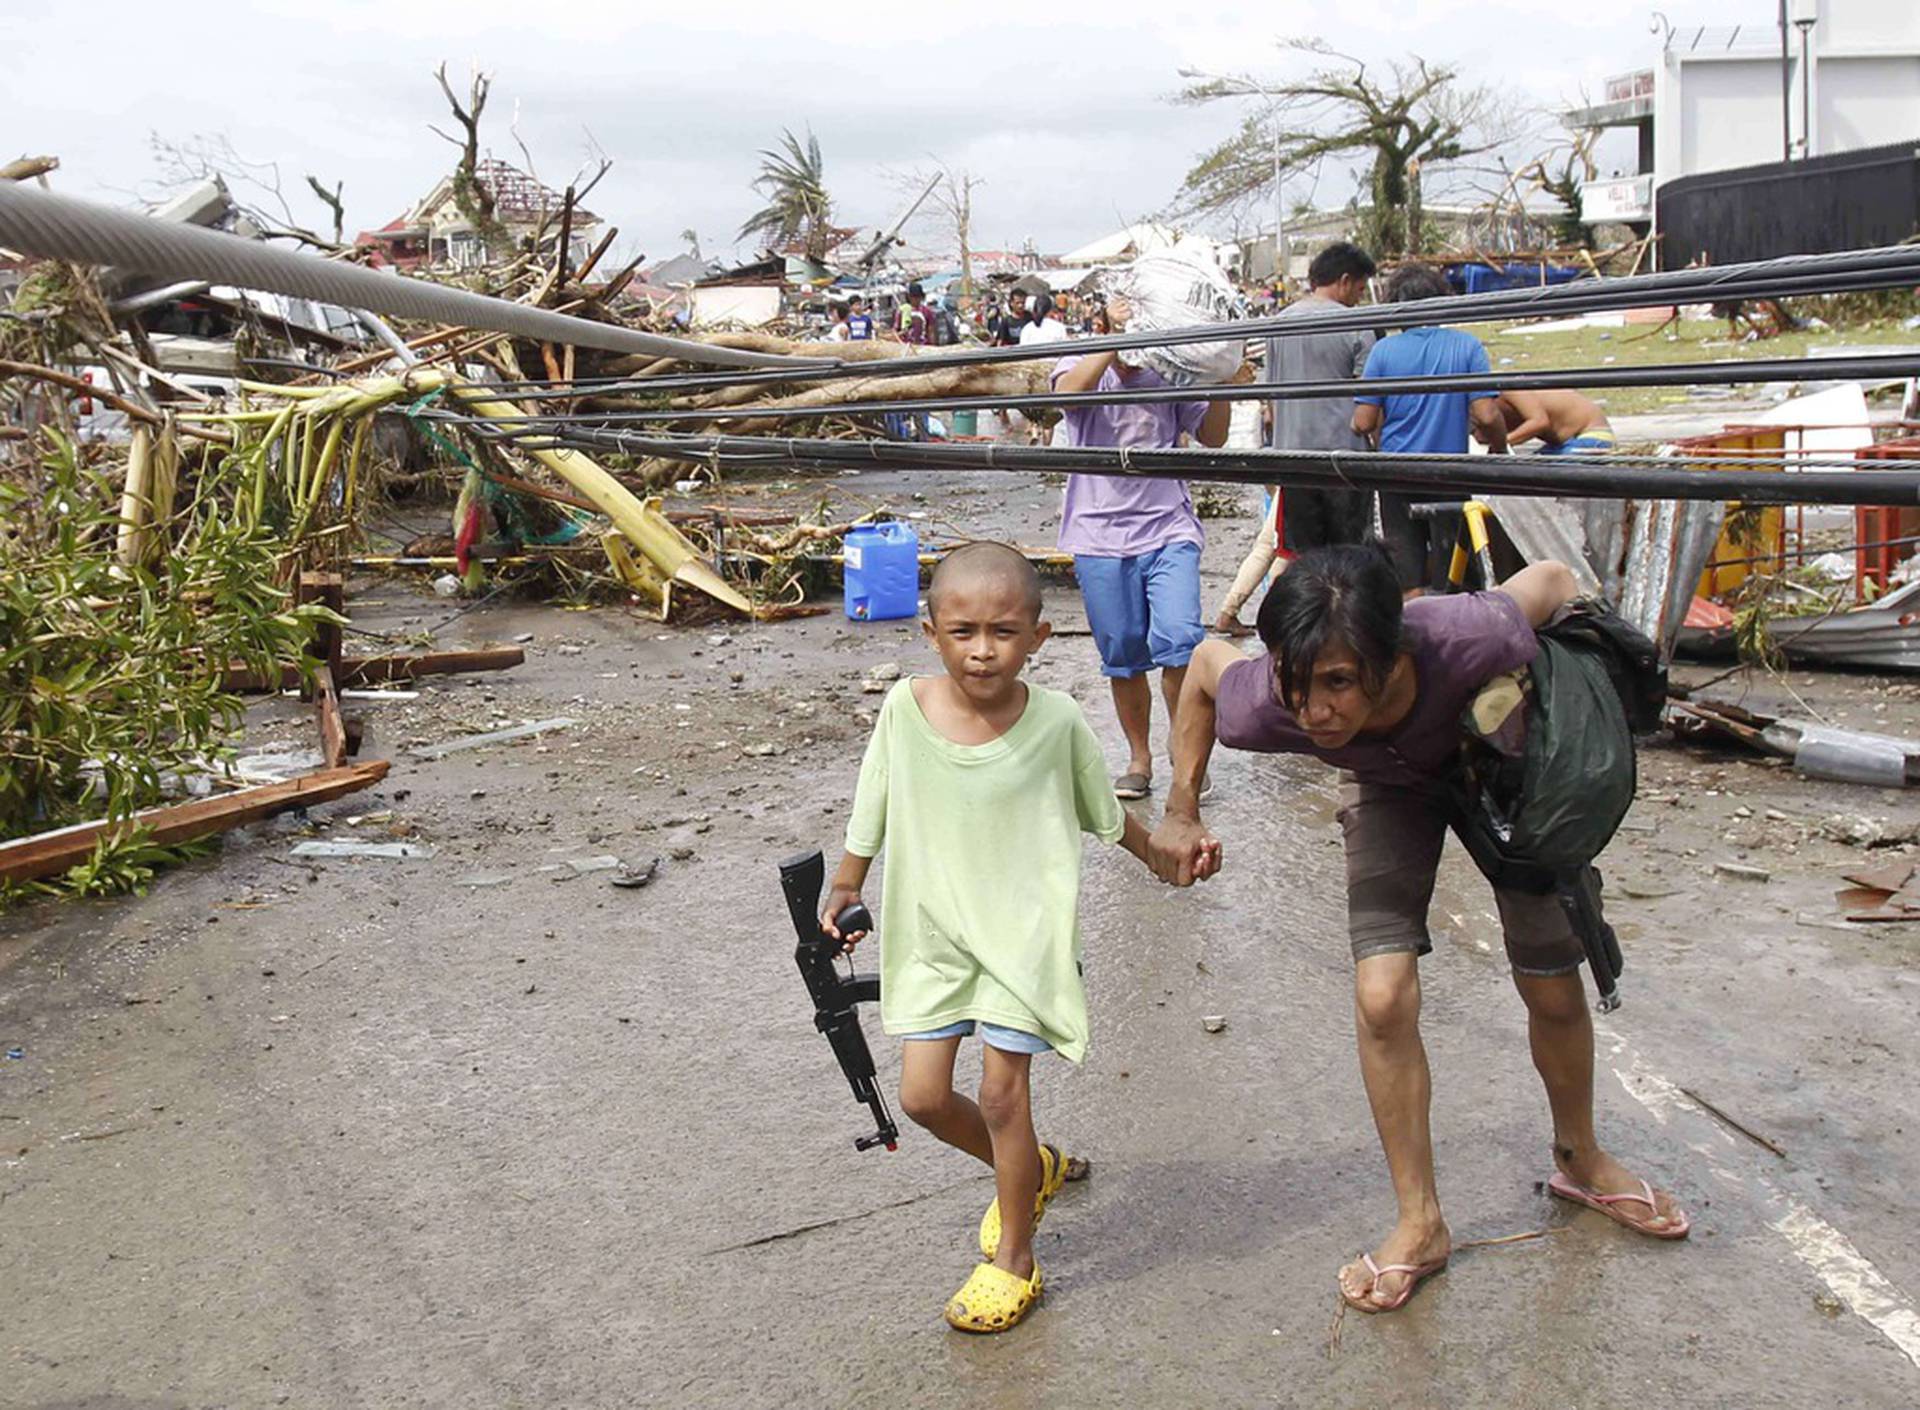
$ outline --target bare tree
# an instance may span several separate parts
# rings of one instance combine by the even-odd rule
[[[464,107],[449,83],[444,60],[434,73],[463,135],[457,138],[429,123],[429,129],[461,151],[452,180],[452,195],[457,209],[466,217],[491,252],[498,253],[505,242],[506,231],[495,215],[495,197],[477,177],[480,150],[479,125],[491,88],[492,77],[476,68],[471,72],[468,99]]]
[[[1493,149],[1505,139],[1498,96],[1486,86],[1461,86],[1456,70],[1417,58],[1379,71],[1314,39],[1282,40],[1283,49],[1316,56],[1323,62],[1305,77],[1265,82],[1243,77],[1212,78],[1189,85],[1175,99],[1193,105],[1255,94],[1268,98],[1270,112],[1250,115],[1234,135],[1202,155],[1185,179],[1179,196],[1186,209],[1216,211],[1237,205],[1270,188],[1277,165],[1283,178],[1330,156],[1354,155],[1369,161],[1367,184],[1371,199],[1364,236],[1376,252],[1390,255],[1417,252],[1423,245],[1422,168],[1457,161]]]
[[[330,192],[313,174],[308,174],[305,179],[313,192],[333,213],[333,240],[336,245],[343,244],[344,210],[341,194],[343,190],[344,181],[337,181]]]
[[[925,215],[920,219],[934,226],[940,239],[950,242],[957,251],[961,272],[961,297],[972,298],[975,292],[972,270],[971,228],[973,191],[986,181],[965,168],[955,168],[935,160],[932,167],[887,173],[890,182],[905,195],[911,197],[926,193]]]

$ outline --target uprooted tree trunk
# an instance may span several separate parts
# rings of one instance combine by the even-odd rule
[[[1041,361],[933,369],[918,375],[848,379],[791,388],[782,394],[767,395],[767,389],[745,386],[729,387],[683,403],[690,409],[749,407],[771,413],[765,418],[730,418],[709,422],[676,423],[677,428],[691,431],[711,429],[733,434],[767,434],[783,428],[790,419],[774,412],[860,402],[902,402],[964,397],[1039,395],[1049,388],[1048,366]],[[809,417],[804,422],[818,426],[821,418]]]
[[[48,155],[35,156],[24,156],[0,165],[0,180],[15,181],[27,180],[48,174],[59,167],[59,158]]]

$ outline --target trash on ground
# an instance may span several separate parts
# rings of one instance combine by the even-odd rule
[[[463,737],[433,745],[419,747],[409,751],[412,757],[421,760],[434,760],[453,753],[509,742],[571,727],[576,721],[568,717],[556,717],[511,727]]]
[[[1848,921],[1863,922],[1920,921],[1920,863],[1903,861],[1882,867],[1849,871],[1842,876],[1851,885],[1836,895]]]
[[[288,854],[291,858],[308,860],[321,859],[369,858],[392,860],[421,860],[433,858],[436,849],[429,845],[400,842],[370,842],[354,840],[311,840],[296,844]]]
[[[619,857],[607,854],[583,858],[567,859],[567,865],[575,875],[586,875],[619,869],[624,865]]]
[[[623,866],[610,879],[611,885],[624,889],[643,889],[656,878],[662,859],[656,856],[648,861],[643,867],[635,868]]]

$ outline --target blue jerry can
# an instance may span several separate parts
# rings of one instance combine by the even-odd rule
[[[917,617],[919,592],[919,546],[916,532],[911,525],[896,522],[859,527],[847,533],[844,540],[845,615],[851,620],[885,620]]]

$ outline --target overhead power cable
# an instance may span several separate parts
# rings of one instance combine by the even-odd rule
[[[1074,393],[959,395],[792,406],[757,403],[727,406],[540,414],[528,418],[529,424],[548,426],[583,424],[608,427],[713,420],[779,420],[912,413],[931,411],[1065,409],[1085,405],[1156,404],[1222,400],[1277,401],[1319,399],[1351,400],[1357,395],[1418,395],[1448,392],[1539,391],[1567,388],[1644,387],[1691,383],[1709,385],[1830,380],[1890,380],[1920,374],[1920,358],[1910,354],[1878,354],[1844,358],[1774,359],[1704,364],[1656,364],[1633,367],[1608,366],[1529,372],[1496,372],[1272,384],[1242,383],[1179,387],[1132,388]],[[463,395],[493,399],[500,394],[492,383]]]
[[[751,352],[641,332],[318,257],[203,228],[162,221],[95,203],[35,190],[19,183],[0,181],[0,246],[42,257],[113,266],[158,277],[209,281],[402,317],[434,321],[613,352],[675,357],[698,363],[736,367],[791,368],[810,365],[807,359]]]
[[[690,436],[572,427],[549,430],[475,418],[461,423],[471,433],[531,446],[570,446],[702,463],[908,470],[1070,473],[1239,484],[1401,489],[1447,494],[1500,493],[1556,496],[1798,503],[1920,505],[1920,470],[1853,469],[1854,461],[1780,462],[1781,470],[1756,469],[1752,457],[1414,455],[1338,451],[1036,447],[983,444],[900,443],[776,437]]]
[[[1461,295],[1137,333],[1128,333],[1023,347],[959,349],[750,373],[688,373],[575,384],[509,383],[504,390],[560,397],[602,395],[624,391],[708,390],[745,383],[764,385],[928,374],[948,369],[1239,338],[1294,337],[1341,331],[1385,331],[1424,326],[1563,317],[1668,305],[1729,302],[1866,291],[1920,285],[1920,244],[1600,280],[1588,279],[1540,289]]]

